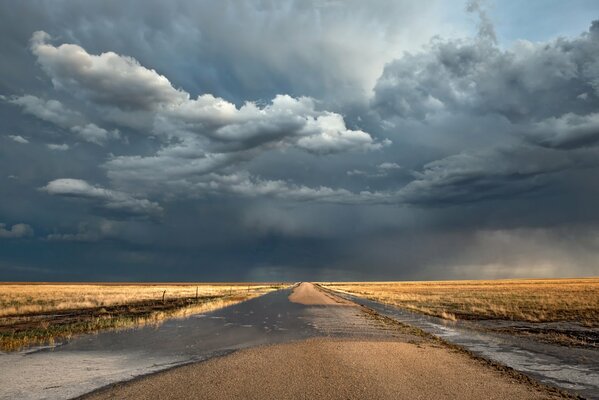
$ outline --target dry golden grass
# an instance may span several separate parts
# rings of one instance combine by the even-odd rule
[[[0,350],[15,350],[27,345],[42,344],[50,344],[58,339],[69,338],[77,334],[95,332],[106,329],[122,329],[151,324],[158,324],[167,319],[183,317],[193,314],[205,312],[231,305],[287,286],[282,284],[0,284]]]
[[[109,306],[149,300],[162,300],[162,294],[166,291],[165,298],[169,299],[178,298],[192,298],[196,296],[196,290],[199,297],[211,296],[234,295],[245,293],[262,293],[271,288],[272,284],[243,284],[238,284],[95,284],[0,284],[0,317],[16,315],[45,313],[55,311]]]
[[[324,287],[364,297],[381,302],[448,319],[502,319],[535,322],[569,321],[592,327],[599,327],[599,278],[582,278],[578,279],[558,279],[536,280],[531,279],[472,281],[387,282],[339,282],[321,283]]]

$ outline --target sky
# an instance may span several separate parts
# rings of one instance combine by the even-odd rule
[[[599,1],[482,1],[236,0],[210,1],[1,1],[0,9],[0,281],[192,281],[409,280],[599,276]]]

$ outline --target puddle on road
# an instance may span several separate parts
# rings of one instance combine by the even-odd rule
[[[450,321],[413,312],[350,295],[337,293],[342,297],[370,308],[383,315],[404,323],[414,326],[443,339],[450,343],[458,345],[480,356],[507,366],[532,377],[543,383],[573,391],[588,399],[599,399],[599,349],[568,347],[543,343],[522,337],[506,334],[484,332],[475,330],[473,324],[465,321]]]
[[[288,290],[265,295],[233,306],[183,319],[169,320],[156,327],[150,326],[123,331],[108,331],[93,335],[84,335],[57,347],[43,347],[31,348],[26,351],[0,354],[0,400],[54,399],[66,399],[78,396],[109,384],[156,372],[176,366],[229,353],[236,350],[259,345],[297,340],[315,334],[305,324],[297,319],[297,314],[303,312],[303,307],[291,305],[287,300]],[[291,307],[294,313],[276,325],[280,328],[283,324],[288,330],[275,329],[273,322],[262,328],[259,321],[266,320],[264,313],[281,314],[280,307]],[[251,309],[257,307],[265,311],[255,312]],[[263,303],[269,307],[260,307]]]
[[[136,376],[159,371],[184,362],[184,358],[176,357],[165,357],[145,358],[142,363],[141,353],[138,357],[130,353],[119,354],[111,352],[55,352],[30,353],[25,356],[21,353],[14,353],[2,356],[0,366],[2,370],[0,398],[11,399],[64,399],[74,397],[116,381],[130,379]],[[34,362],[22,362],[29,359]],[[12,372],[13,366],[17,371]]]

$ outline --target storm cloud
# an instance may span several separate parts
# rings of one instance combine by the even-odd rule
[[[67,1],[24,3],[0,6],[0,47],[6,61],[0,68],[1,171],[0,236],[7,245],[0,252],[1,279],[49,280],[90,279],[176,280],[193,279],[376,279],[587,275],[599,272],[591,256],[597,252],[599,225],[597,175],[599,148],[599,23],[588,10],[586,23],[548,31],[537,20],[529,22],[531,35],[506,41],[506,29],[494,14],[513,8],[468,0],[459,10],[437,0],[420,6],[413,2],[249,1],[197,2],[181,0],[169,5],[159,2],[91,2],[84,6]],[[48,261],[44,254],[60,254],[60,261]],[[562,14],[577,5],[560,5]],[[45,271],[41,277],[27,275],[32,271]]]

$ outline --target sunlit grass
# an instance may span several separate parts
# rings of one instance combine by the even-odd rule
[[[166,299],[179,298],[194,298],[196,294],[200,297],[211,296],[233,295],[246,291],[257,292],[268,288],[272,285],[256,284],[243,284],[238,284],[97,284],[0,284],[0,316],[6,316],[39,313],[63,310],[109,306],[147,300],[161,300],[164,293]]]
[[[281,284],[95,284],[0,284],[0,350],[14,350],[31,345],[51,344],[58,340],[68,339],[77,334],[96,332],[107,329],[124,329],[151,324],[159,324],[168,318],[178,318],[209,311],[238,303],[286,286]]]
[[[373,300],[448,319],[502,319],[535,322],[570,321],[593,327],[599,326],[599,278],[580,278],[582,279],[514,280],[457,281],[403,282],[337,282],[321,283],[325,287],[365,297]]]

